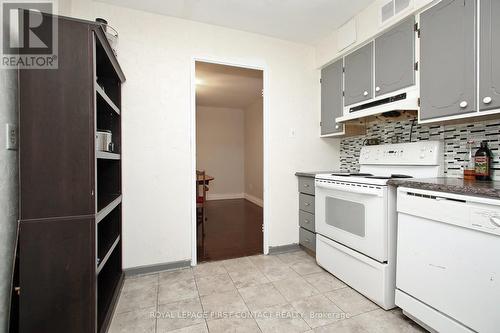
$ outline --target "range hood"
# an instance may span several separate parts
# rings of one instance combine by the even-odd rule
[[[343,116],[336,118],[336,122],[339,123],[346,122],[372,116],[376,116],[391,111],[419,111],[419,96],[418,89],[415,85],[396,92],[383,95],[369,100],[344,107]]]

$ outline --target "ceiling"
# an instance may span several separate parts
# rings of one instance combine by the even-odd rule
[[[245,109],[257,100],[262,97],[263,81],[262,71],[237,67],[201,62],[196,62],[196,106],[202,106],[219,107]]]
[[[98,0],[98,1],[145,11],[211,24],[227,27],[274,37],[286,40],[309,44],[313,44],[339,27],[372,2],[374,0],[165,0]]]

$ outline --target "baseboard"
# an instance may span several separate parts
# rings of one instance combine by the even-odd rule
[[[183,260],[181,261],[177,261],[165,263],[150,265],[140,266],[124,269],[125,276],[127,277],[154,273],[162,271],[177,269],[181,268],[190,267],[191,265],[191,260]]]
[[[245,194],[243,193],[230,193],[226,194],[207,194],[207,199],[208,201],[213,200],[221,200],[240,199],[245,198]]]
[[[299,244],[295,243],[291,244],[278,246],[270,246],[269,249],[269,254],[278,254],[292,252],[300,250],[300,248]]]
[[[252,195],[245,193],[244,196],[245,199],[261,207],[263,207],[263,200]]]

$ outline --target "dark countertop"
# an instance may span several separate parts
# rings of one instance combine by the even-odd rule
[[[388,181],[388,185],[413,188],[425,190],[444,192],[467,195],[486,197],[496,199],[500,199],[500,181],[477,181],[454,178],[441,177],[439,178],[415,179],[392,179]]]
[[[307,177],[314,178],[316,174],[334,173],[337,173],[341,171],[311,171],[309,172],[296,172],[295,175],[301,177]]]

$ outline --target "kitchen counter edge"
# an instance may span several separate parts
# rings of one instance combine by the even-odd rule
[[[404,187],[425,190],[449,193],[483,197],[495,199],[500,199],[500,181],[478,181],[447,177],[440,177],[438,178],[416,179],[392,179],[387,182],[388,185],[399,187]]]

